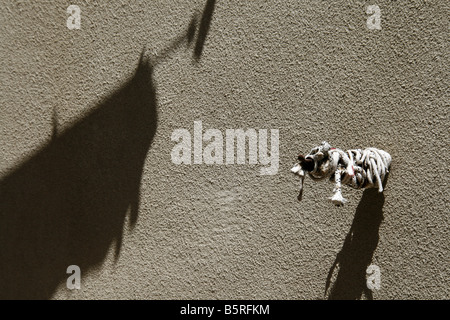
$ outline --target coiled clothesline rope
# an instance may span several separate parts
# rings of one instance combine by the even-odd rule
[[[356,189],[378,187],[379,192],[383,192],[383,182],[389,170],[391,159],[390,154],[385,151],[375,148],[357,149],[353,149],[345,151],[337,148],[332,148],[325,140],[320,146],[313,148],[309,154],[304,157],[300,155],[299,162],[290,170],[301,178],[299,200],[301,200],[304,178],[304,171],[307,171],[310,177],[314,180],[320,180],[327,178],[335,182],[334,194],[330,199],[335,205],[343,205],[347,200],[343,198],[341,188],[343,184],[348,185]]]

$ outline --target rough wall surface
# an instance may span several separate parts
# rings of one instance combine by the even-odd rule
[[[1,200],[0,233],[0,298],[105,299],[450,299],[448,158],[449,134],[449,75],[448,0],[303,1],[41,1],[4,1],[0,4],[0,56]],[[296,200],[298,183],[289,171],[298,153],[305,153],[324,140],[342,149],[374,146],[389,151],[394,160],[384,195],[343,188],[349,203],[340,209],[327,202],[333,187],[331,183],[306,180],[302,203]],[[171,157],[173,131],[182,127],[193,133],[194,121],[202,121],[203,129],[279,129],[279,169],[276,175],[259,175],[260,165],[173,164]],[[372,263],[381,269],[381,287],[371,292],[365,285],[366,267]],[[77,264],[81,271],[81,290],[66,289],[66,267]],[[366,7],[373,3],[381,8],[381,30],[368,30]],[[66,24],[69,3],[81,8],[81,28],[70,30]],[[150,63],[138,62],[145,46]]]

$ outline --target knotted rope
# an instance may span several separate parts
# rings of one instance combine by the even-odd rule
[[[332,148],[327,142],[323,142],[320,146],[313,148],[309,154],[305,156],[299,155],[298,160],[300,161],[290,170],[300,177],[300,192],[297,200],[301,201],[305,172],[314,180],[321,180],[327,178],[335,182],[334,194],[330,199],[334,204],[339,206],[348,201],[342,195],[341,186],[344,184],[356,189],[378,187],[379,192],[383,192],[383,182],[389,170],[391,159],[390,154],[385,151],[376,148],[358,149],[353,149],[345,151],[337,148]]]

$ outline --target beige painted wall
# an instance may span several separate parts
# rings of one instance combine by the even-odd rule
[[[448,77],[448,0],[301,1],[215,1],[202,16],[206,1],[4,1],[0,5],[1,80],[0,85],[1,206],[0,221],[0,298],[111,299],[321,299],[326,298],[423,299],[450,299],[448,188]],[[334,185],[306,180],[302,203],[297,202],[297,181],[289,171],[298,153],[305,153],[324,139],[342,149],[373,146],[387,150],[393,156],[393,166],[384,195],[343,188],[349,203],[343,208],[334,208],[327,200]],[[174,165],[171,159],[173,130],[184,127],[193,133],[194,121],[202,121],[204,129],[279,129],[279,172],[275,175],[259,176],[259,165]],[[370,293],[365,286],[366,269],[372,263],[381,269],[381,288]],[[381,30],[369,30],[366,25],[366,5],[375,4],[381,8]],[[66,267],[77,264],[82,272],[80,290],[66,289]],[[68,3],[81,7],[81,30],[69,30],[66,25]],[[201,55],[194,59],[199,28],[206,35]],[[137,65],[144,46],[152,64]],[[194,36],[189,46],[186,35]]]

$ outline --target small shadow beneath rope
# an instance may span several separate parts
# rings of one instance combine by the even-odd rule
[[[373,300],[372,292],[366,287],[366,269],[370,265],[379,240],[379,229],[384,216],[382,211],[385,200],[383,193],[379,193],[376,188],[370,188],[365,190],[358,206],[349,232],[346,237],[342,248],[329,271],[326,283],[325,292],[329,300],[356,300],[361,299],[363,292],[367,299]],[[334,271],[338,267],[338,273],[334,282],[330,290],[331,281]],[[386,185],[387,176],[384,183]]]

